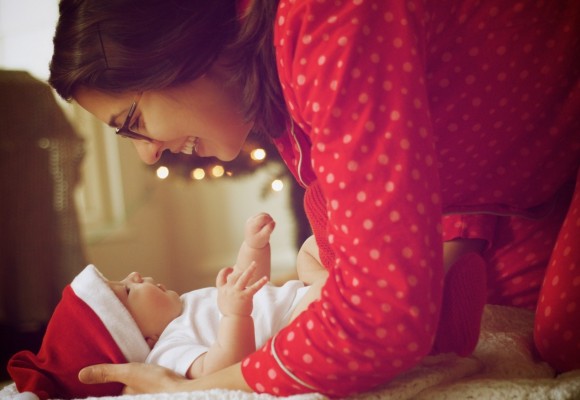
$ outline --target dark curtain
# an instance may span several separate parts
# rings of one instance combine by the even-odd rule
[[[78,181],[80,164],[83,157],[83,142],[70,125],[56,101],[48,85],[21,71],[0,71],[0,326],[2,330],[2,346],[9,352],[18,347],[19,339],[31,332],[39,332],[49,319],[64,287],[85,265],[82,242],[73,195],[74,188]]]

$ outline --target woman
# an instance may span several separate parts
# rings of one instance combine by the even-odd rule
[[[251,128],[271,136],[296,179],[306,188],[305,207],[329,277],[320,299],[262,348],[237,365],[196,381],[184,381],[166,371],[143,365],[101,366],[81,372],[82,381],[122,381],[133,391],[180,391],[222,387],[285,395],[314,391],[337,397],[371,388],[414,366],[430,351],[454,351],[467,355],[475,346],[483,302],[537,308],[535,340],[542,357],[560,371],[580,367],[580,290],[578,205],[580,73],[575,57],[580,52],[579,3],[524,1],[507,6],[498,0],[402,2],[355,0],[346,2],[270,0],[236,1],[126,1],[62,0],[49,82],[63,98],[73,100],[132,140],[143,162],[154,163],[165,150],[231,160],[237,155]],[[444,262],[449,271],[443,293]]]

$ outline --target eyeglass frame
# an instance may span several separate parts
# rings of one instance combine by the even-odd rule
[[[124,138],[136,140],[143,140],[152,143],[154,140],[146,136],[136,132],[132,131],[129,127],[131,123],[132,117],[136,110],[143,93],[141,92],[138,97],[134,99],[132,104],[129,109],[127,116],[123,124],[120,128],[115,128],[115,133],[120,136]]]

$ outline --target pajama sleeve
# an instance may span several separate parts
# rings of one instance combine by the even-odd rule
[[[453,214],[444,216],[442,221],[443,231],[443,241],[449,241],[459,239],[481,239],[486,241],[486,249],[492,246],[498,216],[485,214]]]
[[[328,219],[325,238],[333,253],[329,268],[330,275],[319,300],[260,349],[242,362],[242,371],[247,382],[255,391],[286,395],[303,392],[318,391],[330,396],[343,396],[381,384],[414,366],[430,351],[437,323],[443,279],[441,245],[441,201],[424,75],[424,21],[420,3],[349,1],[338,7],[333,2],[303,1],[293,3],[281,1],[275,30],[280,76],[288,106],[297,131],[309,136],[311,144],[311,160],[306,160],[316,176],[317,189],[325,202],[320,218]]]

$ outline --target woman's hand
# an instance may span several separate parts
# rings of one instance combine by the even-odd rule
[[[82,369],[79,373],[79,380],[84,383],[88,384],[92,384],[112,382],[119,382],[125,385],[124,394],[130,394],[172,392],[186,391],[187,387],[182,389],[182,385],[187,384],[188,380],[172,371],[157,365],[140,363],[129,363],[125,364],[100,364],[87,367]]]
[[[236,364],[214,373],[195,380],[189,380],[168,369],[153,364],[135,363],[125,364],[102,364],[90,366],[81,370],[79,374],[79,380],[84,383],[91,384],[114,382],[119,382],[125,385],[124,394],[175,392],[187,392],[199,390],[219,389],[240,390],[251,393],[251,389],[245,381],[241,371],[241,363]]]

